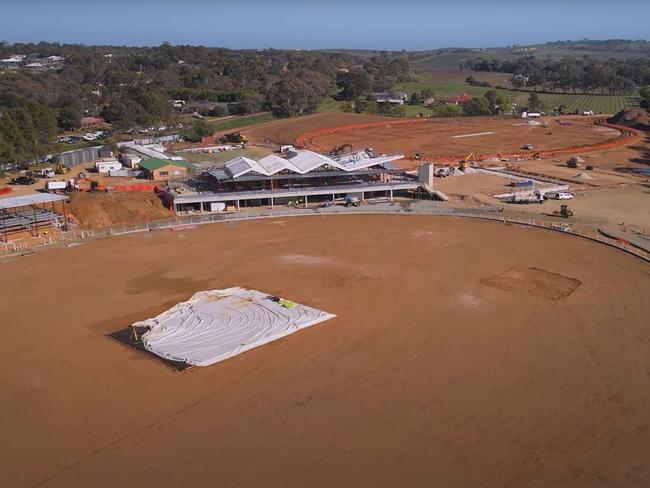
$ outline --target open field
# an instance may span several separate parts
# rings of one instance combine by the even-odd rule
[[[650,339],[647,266],[618,250],[548,231],[438,217],[394,216],[341,216],[276,220],[214,225],[183,232],[156,232],[95,241],[1,263],[0,293],[11,307],[4,309],[2,352],[3,359],[2,476],[5,486],[179,486],[191,479],[193,486],[520,486],[539,487],[648,486],[650,477],[646,454],[650,449],[647,372],[650,367]],[[214,366],[177,374],[154,359],[105,337],[107,333],[160,312],[200,290],[240,285],[258,289],[336,313],[337,318]],[[75,276],[63,288],[42,276]]]
[[[241,128],[274,120],[277,119],[270,113],[265,112],[259,114],[239,116],[226,117],[221,120],[217,119],[211,123],[211,126],[215,132],[221,132]]]
[[[327,151],[336,146],[350,142],[355,148],[372,147],[381,153],[403,153],[410,156],[416,153],[432,158],[466,154],[470,152],[496,154],[520,151],[524,144],[533,144],[534,151],[558,149],[565,147],[599,143],[614,139],[620,134],[617,130],[594,126],[594,118],[584,117],[539,119],[549,123],[549,127],[530,125],[524,120],[511,118],[460,118],[448,119],[432,119],[411,125],[392,125],[388,122],[385,126],[344,130],[332,133],[309,135],[305,141],[306,146],[323,151]],[[558,120],[570,120],[573,125],[563,126],[558,124]]]
[[[398,85],[398,89],[409,94],[426,89],[432,90],[435,96],[442,97],[456,96],[466,93],[474,97],[481,97],[489,90],[493,90],[521,106],[525,106],[531,91],[511,90],[510,75],[506,73],[480,72],[456,70],[447,70],[418,74],[415,81]],[[538,93],[539,98],[545,105],[545,110],[550,111],[564,103],[567,111],[571,112],[594,111],[595,113],[614,114],[628,106],[636,106],[639,102],[638,94],[622,95],[596,95],[549,93]],[[489,82],[494,86],[501,86],[509,89],[472,86],[464,82],[467,76],[473,76],[476,80]]]

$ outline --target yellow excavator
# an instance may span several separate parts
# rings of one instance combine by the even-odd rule
[[[460,170],[464,170],[470,166],[470,164],[475,162],[476,161],[474,152],[471,152],[470,154],[466,156],[463,160],[460,161],[459,168]]]
[[[62,163],[60,162],[59,164],[58,162],[54,169],[55,173],[61,175],[69,173],[70,169]]]
[[[244,148],[248,143],[248,138],[244,135],[238,132],[233,132],[235,133],[227,133],[224,135],[227,141],[227,142],[241,144]]]
[[[345,144],[335,147],[332,149],[331,154],[335,156],[339,156],[344,154],[347,152],[351,152],[353,148],[353,145],[349,143],[345,143]]]

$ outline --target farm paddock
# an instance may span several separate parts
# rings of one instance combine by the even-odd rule
[[[650,475],[646,452],[650,450],[647,372],[650,367],[650,339],[647,266],[621,251],[558,233],[503,224],[411,215],[308,217],[209,225],[181,232],[151,232],[94,241],[1,262],[0,292],[5,302],[2,353],[3,412],[2,477],[6,486],[178,486],[191,479],[194,486],[558,486],[648,486]],[[337,314],[337,318],[217,365],[180,373],[105,336],[119,327],[157,314],[201,290],[231,286],[253,287]],[[75,276],[63,286],[54,287],[42,277]]]

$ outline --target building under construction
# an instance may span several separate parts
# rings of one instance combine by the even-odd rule
[[[402,159],[404,155],[375,155],[371,149],[330,157],[310,151],[290,152],[286,158],[272,154],[257,160],[239,156],[229,161],[223,167],[207,169],[202,176],[204,190],[198,193],[174,195],[173,208],[176,212],[210,212],[222,210],[226,207],[263,206],[286,205],[293,201],[305,205],[318,202],[333,202],[352,198],[361,200],[379,197],[390,198],[417,189],[420,184],[417,177],[395,167],[392,162]]]

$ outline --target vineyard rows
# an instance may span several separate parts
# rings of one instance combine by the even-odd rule
[[[638,105],[639,101],[637,97],[618,95],[605,96],[589,95],[551,95],[545,101],[553,105],[554,108],[564,104],[566,111],[570,113],[576,112],[591,111],[595,113],[614,114],[626,107]]]

